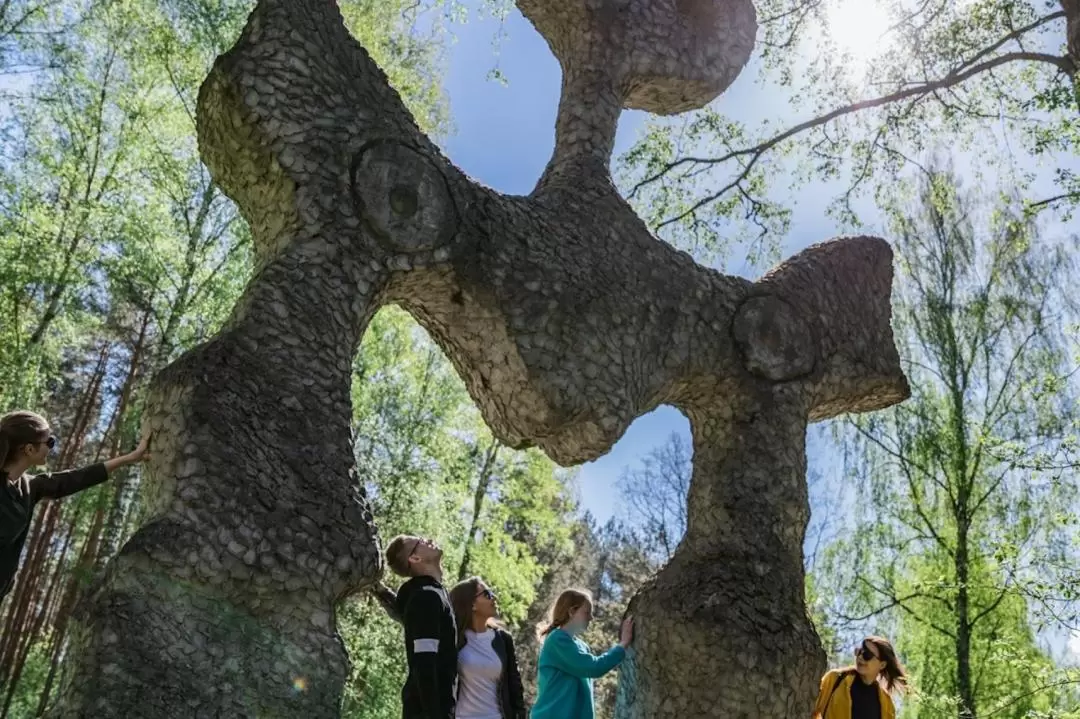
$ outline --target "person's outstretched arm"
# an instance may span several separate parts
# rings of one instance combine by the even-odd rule
[[[586,678],[599,678],[614,669],[625,657],[625,648],[621,645],[616,645],[602,655],[593,655],[583,648],[569,635],[563,632],[555,632],[547,641],[552,644],[549,650],[553,664],[562,671],[575,676]]]
[[[439,679],[438,656],[440,645],[440,619],[443,609],[442,601],[435,593],[427,591],[418,591],[409,601],[405,609],[404,623],[407,635],[413,636],[413,644],[410,648],[410,670],[415,677],[424,716],[430,719],[447,719],[441,713],[440,700],[441,692]]]
[[[397,597],[395,592],[382,582],[378,582],[373,588],[369,590],[370,595],[375,599],[391,619],[400,624],[403,623],[403,617],[397,609],[396,604]]]
[[[29,479],[30,492],[34,501],[42,499],[59,499],[70,495],[104,482],[108,477],[109,473],[120,467],[140,462],[147,458],[149,439],[145,437],[136,449],[130,453],[79,469],[37,475]]]
[[[143,437],[136,449],[127,454],[112,458],[104,462],[105,468],[110,473],[121,467],[142,462],[149,458],[148,452],[150,440],[149,436]]]

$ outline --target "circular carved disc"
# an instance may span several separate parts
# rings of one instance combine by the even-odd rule
[[[436,165],[423,155],[407,146],[396,142],[381,142],[367,145],[357,153],[352,165],[352,194],[358,209],[367,226],[388,249],[397,252],[414,253],[430,250],[446,244],[456,231],[458,222],[457,213],[443,174]]]
[[[776,296],[758,296],[746,300],[736,313],[733,326],[733,335],[744,359],[746,369],[757,376],[773,381],[791,380],[809,374],[814,368],[816,357],[816,345],[809,323],[788,303]]]

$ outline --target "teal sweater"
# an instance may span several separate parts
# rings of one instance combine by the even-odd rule
[[[593,656],[585,643],[561,629],[555,629],[546,638],[540,653],[538,664],[538,693],[530,715],[530,719],[594,719],[593,678],[599,678],[614,669],[626,656],[623,646],[616,646],[600,656]]]

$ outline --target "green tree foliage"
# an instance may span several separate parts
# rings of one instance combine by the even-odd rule
[[[1077,158],[1080,152],[1080,102],[1076,55],[1065,48],[1068,16],[1080,28],[1080,5],[1067,0],[757,0],[760,33],[757,52],[744,74],[761,87],[753,90],[769,100],[761,113],[741,103],[738,117],[726,114],[732,103],[721,101],[682,118],[653,120],[638,143],[621,159],[624,186],[648,221],[665,236],[688,248],[725,252],[732,238],[744,239],[752,261],[773,250],[789,228],[792,207],[784,194],[792,188],[824,183],[834,195],[830,211],[845,224],[859,226],[859,197],[887,192],[898,175],[932,147],[949,146],[1009,174],[1022,189],[1027,211],[1059,210],[1067,217],[1080,198]],[[1033,188],[1035,163],[1013,165],[1021,154],[1049,163],[1053,192]],[[865,55],[853,53],[849,44],[871,32],[882,34]],[[880,7],[881,27],[867,27],[863,20],[870,6]]]
[[[889,208],[897,241],[899,275],[894,307],[897,340],[912,388],[912,399],[888,411],[848,421],[844,435],[848,469],[858,483],[848,527],[816,569],[815,586],[826,597],[833,626],[893,635],[914,673],[919,691],[904,715],[976,717],[1076,716],[1080,676],[1057,668],[1035,632],[1041,626],[1059,633],[1076,627],[1075,545],[1077,492],[1075,348],[1071,314],[1072,245],[1040,237],[1014,198],[986,206],[959,190],[951,172],[936,171],[925,174],[914,201],[899,200]]]

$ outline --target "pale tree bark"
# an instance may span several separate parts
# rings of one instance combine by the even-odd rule
[[[1069,56],[1076,71],[1080,71],[1080,0],[1060,0],[1067,21],[1066,30],[1066,41]]]
[[[376,534],[351,465],[349,387],[351,360],[370,317],[383,303],[400,303],[416,317],[453,361],[497,439],[513,449],[536,445],[562,465],[584,462],[605,453],[636,417],[666,402],[689,414],[696,441],[687,535],[668,567],[633,601],[640,632],[622,682],[620,716],[650,719],[718,715],[801,719],[808,715],[825,658],[804,609],[801,543],[807,519],[804,436],[807,421],[884,407],[907,396],[890,328],[891,251],[881,239],[851,238],[811,248],[757,283],[717,274],[654,238],[615,190],[607,173],[616,121],[623,106],[668,113],[701,106],[728,87],[751,54],[756,22],[749,0],[519,1],[519,7],[546,37],[565,73],[554,157],[530,197],[506,197],[471,182],[420,131],[371,59],[347,33],[331,0],[260,0],[237,46],[218,60],[199,97],[201,155],[252,226],[258,264],[253,278],[222,335],[167,367],[154,381],[145,417],[158,438],[146,481],[147,518],[77,613],[68,675],[55,717],[336,716],[348,664],[332,618],[336,600],[376,582],[381,570]]]

